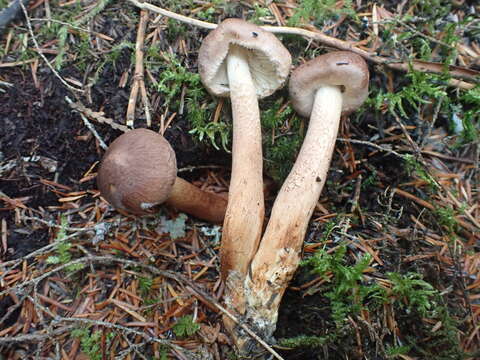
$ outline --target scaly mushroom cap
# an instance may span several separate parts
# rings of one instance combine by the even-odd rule
[[[227,72],[226,59],[230,45],[237,45],[249,50],[248,55],[248,62],[253,82],[256,88],[257,97],[262,98],[268,96],[284,84],[288,76],[291,65],[291,55],[279,40],[272,34],[255,25],[240,19],[226,19],[205,37],[199,50],[198,66],[201,79],[204,85],[211,94],[222,97],[230,97],[230,92]]]
[[[317,89],[323,85],[336,85],[340,86],[343,94],[342,105],[342,113],[346,114],[354,111],[364,102],[368,95],[369,74],[367,65],[362,57],[354,53],[346,51],[339,51],[325,54],[317,57],[305,63],[294,70],[291,75],[289,83],[289,90],[293,108],[301,115],[305,117],[309,117],[312,109],[315,96]]]
[[[136,214],[145,214],[154,206],[164,202],[169,196],[175,182],[177,170],[175,153],[168,142],[162,135],[147,129],[134,129],[120,136],[110,145],[103,157],[97,177],[97,184],[102,196],[114,207]]]

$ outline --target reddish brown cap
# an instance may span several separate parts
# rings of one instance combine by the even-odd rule
[[[323,85],[337,85],[341,87],[343,96],[342,107],[342,113],[349,113],[357,109],[364,102],[368,95],[369,71],[366,63],[362,57],[354,53],[346,51],[338,51],[325,54],[317,57],[305,63],[294,70],[291,75],[289,83],[289,90],[293,108],[302,116],[309,117],[312,109],[315,96],[317,89]]]
[[[148,213],[149,209],[165,201],[169,196],[175,182],[177,170],[175,153],[168,141],[164,139],[162,135],[147,129],[134,129],[120,136],[110,145],[103,157],[97,177],[97,184],[102,196],[115,208],[138,214]]]
[[[207,90],[214,95],[224,97],[230,97],[230,92],[227,73],[226,59],[230,45],[237,45],[250,50],[248,57],[249,68],[256,88],[257,97],[262,98],[268,96],[284,84],[290,71],[291,63],[291,55],[275,35],[241,19],[225,19],[216,29],[212,31],[205,37],[199,50],[199,57],[198,61],[199,71],[202,81]]]

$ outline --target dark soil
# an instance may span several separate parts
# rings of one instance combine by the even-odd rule
[[[36,89],[28,71],[20,68],[8,68],[3,75],[4,80],[13,84],[0,98],[0,158],[3,162],[16,161],[16,167],[0,175],[0,191],[11,199],[18,199],[27,206],[34,209],[47,209],[59,205],[58,198],[41,180],[46,179],[68,187],[73,191],[97,189],[94,180],[80,183],[83,174],[102,157],[103,152],[77,113],[72,111],[65,100],[65,96],[71,96],[53,75],[47,74],[39,79],[41,89]],[[224,153],[197,143],[187,132],[188,124],[185,118],[177,118],[174,127],[167,130],[165,136],[170,142],[176,152],[178,167],[206,165],[228,165],[229,157]],[[20,232],[15,231],[15,213],[6,208],[0,208],[1,214],[7,221],[8,228],[12,230],[7,254],[1,255],[0,259],[7,260],[21,257],[48,243],[49,235],[45,228],[27,232],[23,226]],[[116,82],[111,80],[109,89],[107,81],[102,84],[102,91],[93,91],[96,100],[93,108],[105,108],[107,116],[118,117],[120,113],[118,109],[126,109],[128,94],[117,91]],[[122,133],[104,125],[94,124],[107,145]],[[193,170],[180,174],[189,180],[195,179],[202,172]],[[43,161],[31,161],[29,157],[41,156]],[[55,169],[49,169],[48,164],[55,164]],[[65,70],[62,75],[69,74]]]
[[[79,190],[89,185],[77,183],[83,174],[100,157],[91,138],[86,141],[79,141],[79,136],[88,135],[87,131],[79,120],[78,115],[71,112],[64,99],[66,92],[50,75],[41,81],[43,89],[36,89],[27,72],[13,67],[5,79],[14,84],[0,99],[0,150],[4,162],[16,160],[16,167],[0,177],[0,190],[11,199],[19,199],[27,206],[35,209],[58,205],[57,198],[47,186],[41,183],[42,179],[54,180],[63,185]],[[48,240],[47,230],[37,230],[28,234],[12,232],[7,259],[20,257],[46,244]],[[55,163],[54,168],[49,169],[40,162],[27,161],[34,156],[46,157]],[[10,229],[15,229],[14,212],[4,211]]]

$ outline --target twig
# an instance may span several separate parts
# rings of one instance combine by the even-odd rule
[[[97,132],[93,126],[88,120],[82,113],[79,113],[80,116],[83,121],[85,126],[89,129],[94,136],[99,142],[99,144],[105,151],[108,147],[100,136]],[[65,100],[70,104],[74,102],[67,96],[65,96]]]
[[[396,156],[400,158],[405,159],[405,155],[404,155],[393,150],[376,144],[368,141],[349,139],[341,138],[337,138],[337,141],[346,142],[357,144],[360,144],[368,146],[373,147],[379,150]],[[433,156],[446,160],[454,161],[469,164],[473,164],[474,160],[464,158],[460,158],[443,154],[436,152],[428,150],[420,150],[420,153],[428,155]],[[412,152],[409,149],[408,153]]]
[[[26,260],[30,258],[35,257],[39,255],[45,254],[57,247],[59,245],[60,241],[56,241],[52,243],[41,248],[18,259],[7,261],[9,262],[0,263],[0,269],[4,269],[6,266],[11,268],[4,270],[2,274],[0,274],[0,281],[3,281],[9,273],[20,265]],[[79,231],[62,238],[62,242],[72,239],[80,235],[82,233]]]
[[[405,137],[412,148],[416,158],[418,158],[425,166],[426,164],[422,155],[421,150],[419,146],[412,138],[409,133],[400,117],[395,113],[393,111],[393,116],[395,120],[400,127]]]
[[[221,169],[225,168],[225,166],[217,165],[200,165],[196,166],[188,166],[181,168],[180,167],[177,171],[177,173],[184,172],[191,172],[196,170],[205,169]]]
[[[67,227],[60,225],[57,224],[52,221],[48,221],[37,217],[26,216],[22,216],[22,220],[29,220],[39,222],[49,227],[50,228],[54,227],[55,228],[61,229],[66,231],[77,232],[95,231],[95,226],[91,227],[78,228],[74,227]],[[98,226],[101,223],[97,223]]]
[[[14,87],[13,86],[13,85],[14,84],[10,83],[4,81],[0,81],[0,86]]]
[[[400,158],[405,159],[405,155],[403,155],[391,149],[377,145],[377,144],[368,141],[349,139],[341,138],[337,138],[337,141],[352,143],[356,144],[360,144],[368,146],[373,147],[378,150],[392,154]]]
[[[79,101],[70,103],[69,104],[70,107],[82,113],[92,119],[100,123],[108,125],[114,129],[119,130],[123,132],[127,132],[131,130],[129,127],[116,123],[113,119],[104,117],[104,112],[95,112],[90,109],[86,107]]]
[[[443,95],[438,101],[435,107],[431,122],[429,123],[427,132],[423,137],[420,144],[420,148],[423,148],[424,145],[427,140],[430,136],[433,130],[444,99]]]
[[[403,62],[392,59],[379,56],[354,46],[353,43],[345,41],[332,37],[326,35],[317,30],[313,31],[300,28],[277,26],[260,26],[265,30],[273,33],[297,35],[316,40],[328,46],[347,51],[351,51],[361,56],[378,65],[384,65],[392,69],[407,72],[411,69],[418,71],[441,74],[445,73],[444,64],[427,62],[416,60],[411,60],[411,62]],[[135,0],[128,0],[134,5],[142,9],[151,11],[182,22],[199,27],[211,30],[217,28],[216,24],[198,20],[182,15],[177,14],[148,3]],[[478,83],[479,81],[476,77],[480,75],[478,72],[460,67],[452,66],[448,69],[452,77]],[[454,82],[448,85],[456,86]]]
[[[10,337],[0,337],[0,345],[4,345],[8,344],[19,343],[41,342],[52,338],[52,336],[57,335],[73,330],[76,326],[66,326],[61,328],[45,332],[43,331],[38,331],[34,333],[25,335],[21,335]]]
[[[133,83],[128,104],[126,116],[126,126],[134,126],[135,111],[139,87],[141,90],[142,98],[145,108],[147,122],[147,126],[151,126],[151,118],[149,108],[149,103],[145,88],[144,77],[144,66],[143,68],[144,50],[143,52],[146,26],[148,19],[148,11],[142,10],[138,27],[135,50],[135,70],[133,79]]]
[[[426,150],[421,150],[421,153],[424,154],[436,157],[441,159],[458,162],[468,164],[474,164],[474,160],[469,159],[465,158],[460,158],[440,153],[434,151]]]
[[[30,19],[28,15],[28,13],[23,3],[20,1],[19,3],[23,11],[27,24],[30,36],[35,46],[36,51],[53,73],[61,82],[61,83],[69,89],[75,92],[83,93],[85,91],[84,90],[76,88],[67,83],[53,67],[45,56],[42,52],[37,41],[32,28]]]
[[[213,30],[218,26],[215,24],[195,19],[182,15],[178,14],[156,6],[152,4],[135,0],[130,0],[134,5],[142,9],[151,11],[170,18],[192,25],[203,28]]]

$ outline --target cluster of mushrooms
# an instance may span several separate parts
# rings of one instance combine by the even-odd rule
[[[226,19],[205,38],[199,50],[199,71],[203,84],[211,94],[222,97],[230,97],[233,119],[232,167],[228,201],[219,195],[203,191],[176,176],[175,154],[166,140],[156,132],[144,129],[131,130],[113,142],[105,154],[98,173],[98,186],[103,197],[116,208],[137,214],[149,212],[164,201],[180,210],[209,221],[223,224],[221,251],[221,276],[226,283],[225,298],[226,307],[260,336],[271,341],[275,329],[280,301],[299,263],[301,249],[308,224],[325,182],[336,139],[341,115],[349,113],[358,108],[368,96],[369,69],[362,57],[350,52],[342,51],[327,53],[301,65],[291,73],[289,85],[292,106],[302,116],[310,118],[308,129],[296,162],[276,197],[268,223],[264,228],[264,204],[261,131],[258,99],[268,96],[284,85],[290,72],[292,55],[273,34],[240,19]],[[239,326],[225,316],[224,324],[232,336],[240,353],[251,354],[256,348],[256,342]]]

